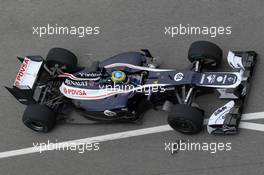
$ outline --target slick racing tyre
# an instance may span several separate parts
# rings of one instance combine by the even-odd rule
[[[89,72],[94,72],[98,71],[99,67],[99,61],[93,61],[90,66],[86,69],[85,70]]]
[[[138,66],[141,66],[145,61],[146,63],[146,59],[144,55],[138,52],[125,52],[127,53],[122,53],[109,58],[101,62],[100,61],[99,67],[101,68],[107,65],[115,63],[123,63],[130,64]]]
[[[189,49],[188,54],[188,59],[192,62],[197,61],[201,61],[204,68],[211,69],[216,69],[217,66],[219,66],[222,60],[222,51],[220,47],[219,48],[216,44],[206,41],[197,41],[193,43],[192,43]]]
[[[37,132],[41,132],[46,133],[50,131],[55,125],[56,121],[56,113],[54,112],[46,106],[45,105],[33,104],[32,105],[28,105],[25,111],[24,112],[22,120],[25,125],[29,128]]]
[[[48,53],[46,60],[46,64],[49,68],[54,67],[57,63],[60,66],[66,66],[66,70],[69,71],[74,70],[76,68],[77,64],[77,58],[73,53],[68,50],[61,48],[52,48]]]
[[[202,111],[195,107],[190,106],[181,104],[176,104],[178,105],[175,105],[170,113],[169,112],[168,119],[168,124],[175,130],[185,134],[193,134],[197,133],[202,130],[203,126],[203,119],[204,121],[203,113]]]

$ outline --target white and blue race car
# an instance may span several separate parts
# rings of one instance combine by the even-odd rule
[[[162,109],[168,111],[168,122],[171,127],[180,132],[187,134],[191,134],[198,133],[203,128],[204,112],[195,102],[196,97],[215,91],[219,92],[219,98],[230,100],[227,104],[221,107],[214,112],[209,119],[207,127],[208,132],[212,134],[232,134],[238,132],[238,127],[242,112],[244,102],[247,95],[250,81],[256,61],[257,54],[253,51],[229,51],[227,58],[230,67],[234,69],[234,72],[219,72],[211,71],[218,67],[222,60],[222,51],[216,44],[206,41],[197,41],[192,43],[189,49],[188,58],[192,65],[191,69],[185,70],[164,69],[158,68],[158,60],[152,56],[148,50],[142,48],[141,52],[128,52],[116,55],[101,62],[95,62],[87,68],[78,66],[76,56],[71,52],[65,49],[59,48],[51,48],[45,60],[40,56],[35,56],[17,57],[22,63],[19,72],[12,88],[5,87],[18,101],[27,106],[23,116],[23,121],[26,126],[35,131],[40,132],[48,132],[55,126],[56,122],[61,121],[69,123],[79,123],[85,121],[84,119],[106,122],[115,122],[134,121],[138,120],[143,112],[151,108],[158,109]],[[75,116],[70,116],[66,114],[73,109],[82,113],[84,118],[80,119]]]

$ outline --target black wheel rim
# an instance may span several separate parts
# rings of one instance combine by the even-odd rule
[[[45,129],[45,125],[44,127],[43,123],[36,121],[30,121],[27,123],[30,128],[37,131],[43,131]]]
[[[51,68],[56,66],[57,65],[60,67],[66,66],[67,68],[67,65],[65,65],[57,61],[48,61],[47,64],[48,67]]]
[[[215,61],[215,60],[208,58],[207,58],[203,60],[204,64],[205,65],[216,66],[217,64]]]
[[[193,57],[193,60],[198,60],[202,59],[203,64],[206,66],[217,66],[217,62],[213,59],[211,58],[207,58],[199,56],[195,56],[197,57]]]
[[[175,129],[179,130],[180,131],[185,133],[189,133],[194,132],[195,128],[194,124],[190,121],[188,120],[178,120],[174,122],[174,125]]]

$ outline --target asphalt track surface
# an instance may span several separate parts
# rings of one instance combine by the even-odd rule
[[[0,174],[92,174],[96,175],[111,174],[158,174],[189,174],[264,174],[263,127],[262,111],[264,111],[263,102],[263,54],[264,2],[260,0],[246,1],[241,0],[227,1],[138,1],[49,1],[10,1],[0,0],[0,7],[0,51],[1,55],[0,62],[1,97],[0,116],[0,154],[9,151],[32,147],[32,142],[47,142],[47,140],[59,142],[88,138],[164,125],[166,125],[166,113],[158,111],[148,111],[140,122],[133,124],[69,125],[59,125],[50,134],[37,134],[26,128],[20,120],[25,107],[17,102],[2,86],[7,85],[11,86],[19,67],[19,62],[14,58],[18,55],[34,55],[39,54],[45,57],[49,49],[53,47],[63,47],[71,50],[78,56],[81,65],[88,65],[92,60],[101,60],[124,51],[136,51],[142,48],[149,48],[152,54],[161,58],[163,67],[181,69],[188,67],[189,63],[186,58],[189,45],[196,40],[210,40],[221,46],[225,57],[229,49],[234,50],[254,50],[259,54],[258,61],[250,93],[244,113],[258,113],[259,119],[254,119],[246,122],[261,124],[257,126],[249,126],[249,129],[241,129],[239,135],[227,136],[219,136],[209,135],[205,130],[198,135],[188,136],[172,131],[167,131],[100,142],[100,151],[90,151],[80,154],[75,151],[50,151],[20,155],[0,159]],[[49,36],[40,38],[32,34],[32,26],[39,26],[49,24],[66,25],[98,25],[101,29],[100,35],[79,38],[75,36]],[[232,35],[212,38],[208,36],[181,36],[170,38],[164,35],[164,26],[174,25],[187,24],[206,26],[232,25]],[[220,151],[214,154],[207,151],[185,151],[174,154],[164,151],[164,142],[175,142],[181,139],[193,142],[204,142],[211,143],[215,142],[232,143],[232,151]],[[200,106],[207,111],[206,117],[224,102],[216,101],[216,96],[212,94],[198,99]],[[222,70],[228,70],[225,61],[222,66]]]

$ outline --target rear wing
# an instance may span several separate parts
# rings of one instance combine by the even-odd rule
[[[17,100],[23,104],[27,105],[33,103],[35,103],[35,99],[34,101],[33,96],[35,86],[34,86],[37,80],[43,64],[44,60],[41,56],[27,56],[23,58],[19,57],[18,58],[22,63],[20,68],[16,77],[12,88],[8,87],[5,87]]]

